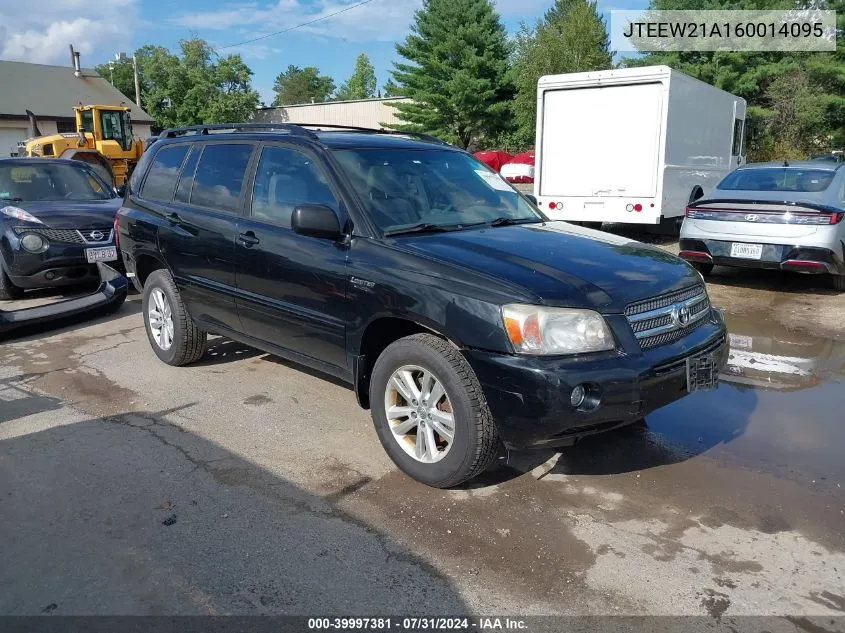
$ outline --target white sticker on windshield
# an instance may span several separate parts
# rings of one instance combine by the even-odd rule
[[[492,189],[500,191],[513,192],[513,190],[508,183],[497,174],[495,173],[483,170],[475,170],[475,173],[479,175]]]

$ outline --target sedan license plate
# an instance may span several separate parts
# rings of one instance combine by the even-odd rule
[[[750,259],[761,259],[762,253],[762,244],[732,243],[731,248],[731,257]]]
[[[109,247],[102,247],[85,249],[85,252],[88,263],[93,263],[105,261],[112,261],[117,260],[117,254],[116,247],[111,246]]]
[[[718,383],[720,368],[719,357],[715,354],[700,355],[702,356],[691,357],[686,360],[687,392],[692,393],[698,391],[714,389]]]

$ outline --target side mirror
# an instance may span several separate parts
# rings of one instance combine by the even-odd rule
[[[538,206],[538,202],[536,197],[534,195],[530,194],[526,194],[525,197],[536,207]]]
[[[342,237],[342,233],[339,220],[336,213],[328,207],[321,205],[298,205],[292,213],[291,226],[295,233],[318,238],[336,240]]]
[[[114,191],[117,196],[121,198],[125,196],[126,192],[126,185],[124,184],[125,185],[116,186],[114,187]]]

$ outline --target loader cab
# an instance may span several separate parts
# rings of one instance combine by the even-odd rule
[[[86,135],[90,134],[96,149],[101,153],[107,156],[133,151],[133,137],[130,112],[127,107],[101,106],[81,106],[76,108],[77,129]]]

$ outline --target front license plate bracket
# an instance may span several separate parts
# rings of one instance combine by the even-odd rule
[[[688,393],[713,389],[717,386],[719,378],[720,368],[720,364],[715,354],[708,354],[689,358],[686,361],[686,369],[687,389]]]

